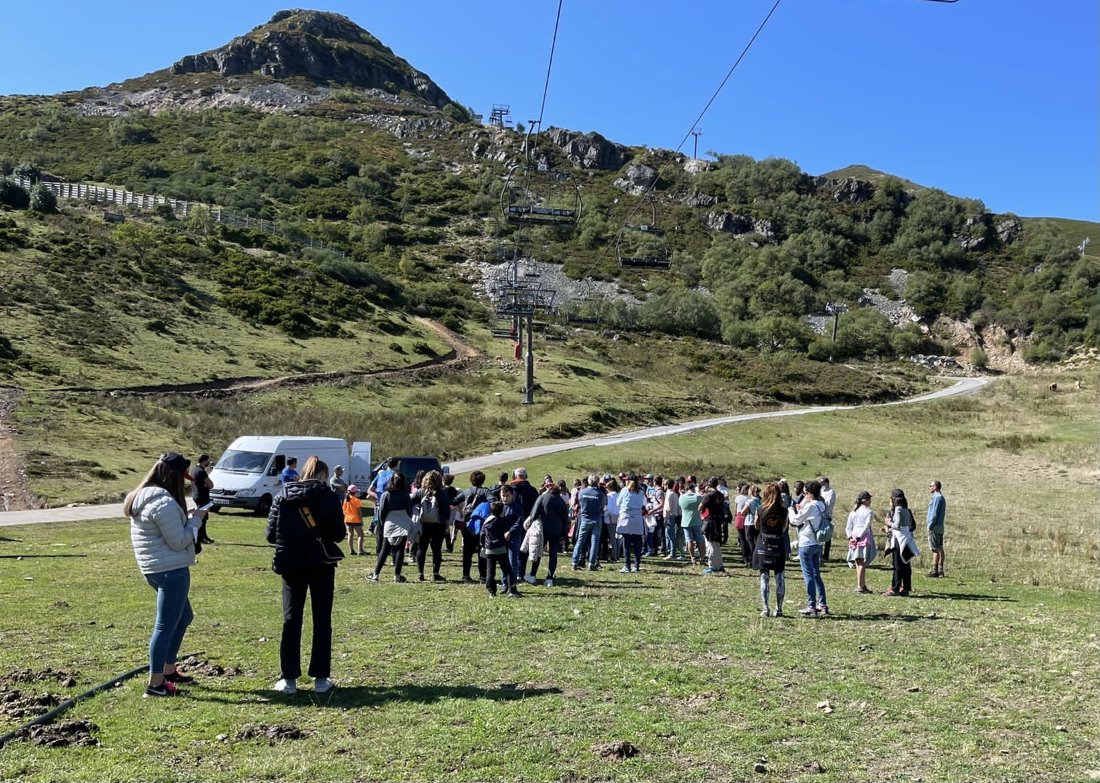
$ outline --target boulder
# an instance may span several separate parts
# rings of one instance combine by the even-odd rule
[[[683,199],[683,203],[694,208],[707,208],[716,205],[720,199],[718,196],[712,196],[698,192],[694,192]]]
[[[638,196],[646,192],[657,180],[658,172],[649,166],[639,163],[632,163],[626,169],[622,176],[614,181],[614,186],[625,192]]]
[[[966,251],[976,251],[984,249],[991,244],[993,233],[988,214],[967,218],[961,231],[954,236],[956,243]]]
[[[545,135],[553,143],[560,148],[572,165],[589,170],[619,170],[628,157],[626,148],[611,142],[598,133],[581,134],[561,128],[551,128]]]

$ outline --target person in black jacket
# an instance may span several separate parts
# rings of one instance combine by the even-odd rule
[[[491,597],[497,596],[496,572],[498,563],[501,570],[504,588],[509,597],[522,597],[516,586],[516,579],[509,563],[508,552],[508,542],[515,533],[515,526],[509,515],[504,514],[506,507],[502,501],[493,501],[490,506],[490,515],[481,526],[480,536],[483,553],[487,563],[486,589]]]
[[[298,480],[286,483],[271,504],[265,539],[275,547],[272,569],[283,577],[283,624],[280,651],[281,679],[273,686],[275,691],[289,695],[297,692],[297,678],[301,676],[300,642],[306,596],[310,595],[313,620],[313,635],[308,675],[314,678],[315,693],[326,693],[334,687],[330,679],[332,635],[331,617],[336,562],[343,556],[338,546],[345,534],[342,509],[336,495],[327,484],[328,466],[314,455],[306,461]]]
[[[432,578],[434,582],[446,582],[441,573],[443,544],[447,534],[447,526],[451,511],[451,500],[443,486],[443,477],[441,473],[433,470],[425,474],[421,479],[420,486],[411,496],[413,508],[419,510],[420,536],[420,544],[416,557],[420,581],[425,581],[425,564],[429,546],[432,553],[433,574]]]
[[[523,508],[524,518],[530,515],[536,502],[540,496],[538,491],[528,480],[528,475],[525,468],[520,467],[513,470],[513,478],[511,485],[516,497],[520,500]]]
[[[558,483],[548,482],[546,491],[538,497],[530,515],[541,522],[544,538],[549,550],[549,561],[547,575],[544,583],[546,587],[553,587],[559,551],[562,537],[568,529],[568,512],[566,504],[561,495],[567,489],[563,480]],[[542,552],[534,553],[530,554],[530,572],[526,579],[529,584],[536,584],[537,574]]]

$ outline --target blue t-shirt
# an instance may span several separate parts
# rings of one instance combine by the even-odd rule
[[[280,474],[280,480],[281,484],[285,485],[289,483],[297,481],[299,477],[298,471],[294,467],[286,466]]]
[[[382,493],[386,491],[387,486],[394,474],[393,469],[385,468],[377,472],[373,485],[374,490],[378,497],[381,497]]]

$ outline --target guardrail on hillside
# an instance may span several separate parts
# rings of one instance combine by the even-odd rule
[[[36,182],[26,177],[14,177],[15,181],[28,190],[35,184],[40,184],[62,199],[104,202],[146,210],[152,210],[167,205],[177,216],[186,217],[198,208],[206,209],[212,220],[219,224],[256,230],[268,235],[275,236],[306,248],[325,250],[347,257],[345,253],[319,240],[294,236],[277,227],[274,221],[254,218],[229,212],[217,206],[171,198],[161,195],[137,193],[122,189],[75,182],[69,182],[55,178],[44,178]]]

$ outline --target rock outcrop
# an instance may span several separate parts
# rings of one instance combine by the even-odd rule
[[[1013,218],[1005,218],[998,222],[995,228],[998,239],[1003,245],[1011,244],[1018,239],[1023,229],[1023,225],[1020,220]]]
[[[559,128],[550,128],[545,135],[551,142],[560,148],[572,165],[585,169],[614,170],[620,169],[629,156],[626,148],[611,142],[601,135],[594,132],[583,134]]]
[[[649,166],[639,163],[632,163],[627,167],[622,176],[614,181],[614,186],[625,192],[638,196],[646,192],[657,180],[658,172]]]
[[[868,201],[874,196],[875,186],[870,182],[852,177],[847,177],[840,180],[829,180],[833,190],[832,195],[833,200],[839,203],[862,203]]]
[[[991,223],[991,217],[988,213],[979,216],[968,218],[962,229],[954,238],[955,242],[966,251],[976,251],[984,249],[990,245],[994,234]]]
[[[713,230],[724,232],[736,235],[757,234],[771,242],[775,239],[774,227],[771,221],[764,219],[755,219],[750,216],[732,213],[727,211],[709,213],[706,220],[707,226]]]
[[[349,19],[338,14],[310,11],[285,11],[277,14],[269,22],[215,50],[183,57],[168,69],[167,75],[174,76],[202,73],[215,73],[227,77],[255,74],[277,80],[301,78],[320,86],[343,86],[361,89],[380,89],[392,93],[409,93],[440,109],[452,100],[426,75],[414,68]]]

